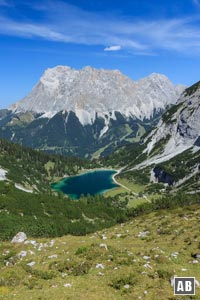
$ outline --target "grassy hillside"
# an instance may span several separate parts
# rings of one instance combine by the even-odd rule
[[[127,300],[131,299],[166,300],[174,300],[172,287],[169,279],[175,275],[182,276],[195,276],[199,282],[199,266],[200,260],[193,257],[195,253],[200,253],[200,206],[196,205],[157,211],[137,217],[126,223],[82,237],[68,236],[51,240],[47,238],[41,239],[34,239],[30,236],[31,243],[14,245],[9,242],[3,242],[0,246],[0,299],[7,300],[25,300],[29,299],[36,300],[78,300],[106,300]],[[200,299],[200,288],[196,286],[196,295],[186,299]],[[31,267],[27,265],[29,263],[35,264]],[[176,299],[183,299],[183,297],[176,297]]]

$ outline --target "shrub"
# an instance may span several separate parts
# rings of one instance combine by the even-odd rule
[[[75,255],[79,255],[84,254],[88,252],[88,248],[83,246],[81,247],[79,247],[75,253]]]
[[[31,268],[31,267],[26,266],[22,267],[24,268],[26,272],[36,277],[36,278],[45,279],[43,280],[48,280],[53,278],[56,277],[56,274],[53,272],[44,271]]]
[[[33,288],[42,289],[43,286],[39,283],[37,282],[39,281],[34,278],[31,278],[29,279],[28,280],[24,282],[24,284],[28,289],[32,290]]]
[[[72,273],[73,275],[78,276],[88,274],[89,270],[90,270],[92,265],[91,263],[86,261],[87,262],[83,262],[77,265],[73,268]]]
[[[82,262],[72,261],[74,260],[70,260],[68,261],[62,261],[58,262],[58,261],[53,262],[49,265],[49,269],[52,269],[58,271],[62,273],[67,271],[69,273],[67,274],[72,274],[76,276],[83,275],[88,273],[92,265],[91,263],[87,261]]]
[[[120,290],[123,288],[124,288],[125,285],[129,285],[133,287],[137,282],[137,280],[134,274],[131,274],[127,275],[126,277],[126,275],[113,279],[111,283],[109,285],[115,289]]]
[[[173,276],[173,272],[170,272],[162,269],[158,269],[157,271],[159,278],[163,279],[167,279],[168,280]]]

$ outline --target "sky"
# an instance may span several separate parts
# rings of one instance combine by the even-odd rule
[[[65,65],[78,69],[89,65],[95,68],[112,69],[117,69],[134,80],[147,76],[153,72],[165,74],[176,84],[190,85],[200,80],[199,72],[200,68],[200,0],[65,0],[36,0],[32,1],[22,0],[0,0],[0,109],[7,107],[12,103],[19,100],[29,93],[47,68],[55,67],[57,65]]]

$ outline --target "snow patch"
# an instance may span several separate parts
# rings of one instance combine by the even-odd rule
[[[88,124],[92,124],[94,122],[95,118],[95,111],[91,112],[81,109],[76,108],[75,111],[75,113],[79,120],[82,125],[84,126]]]
[[[11,142],[14,138],[15,136],[15,133],[13,133],[11,138]]]
[[[157,181],[157,179],[154,172],[154,170],[152,167],[150,174],[150,182],[156,183]]]
[[[0,181],[2,181],[6,180],[6,176],[7,172],[6,170],[0,168]]]
[[[108,124],[106,125],[105,126],[101,131],[99,137],[100,138],[107,132],[109,128]]]
[[[47,112],[46,112],[39,117],[40,118],[46,118],[50,119],[56,115],[58,113],[55,111],[49,111]]]
[[[104,127],[100,132],[99,138],[100,138],[108,131],[109,127],[110,118],[106,118],[104,115],[104,120],[105,124],[104,122],[105,126]]]
[[[20,190],[24,191],[28,193],[33,193],[33,190],[27,189],[20,185],[15,183],[15,187]]]
[[[98,115],[104,119],[104,121],[105,125],[103,129],[100,132],[99,138],[100,138],[107,132],[109,128],[109,124],[111,119],[114,120],[116,120],[117,119],[115,113],[115,111],[110,111],[112,112],[105,112],[104,114],[100,114]]]

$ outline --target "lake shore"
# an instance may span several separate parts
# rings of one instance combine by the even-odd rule
[[[112,170],[117,172],[118,170],[111,168],[100,167],[98,168],[88,169],[84,169],[80,170],[76,175],[73,176],[80,175],[91,172],[98,171],[111,171]]]
[[[117,173],[113,174],[112,178],[114,182],[118,185],[122,187],[130,192],[132,190],[130,189],[124,185],[117,181],[115,177],[119,174],[121,174],[119,173],[123,170],[121,169],[117,169],[119,170],[115,170],[116,172]]]
[[[66,176],[59,181],[52,184],[52,188],[57,191],[61,191],[65,194],[75,197],[77,199],[82,195],[86,195],[90,194],[93,195],[98,194],[102,194],[111,189],[115,187],[120,187],[115,178],[113,179],[113,175],[119,174],[121,170],[117,170],[105,168],[98,168],[94,169],[87,169],[81,170],[78,174],[70,176]]]
[[[58,177],[54,178],[53,182],[52,183],[52,184],[55,183],[59,182],[70,177],[72,177],[87,174],[85,173],[90,173],[96,171],[110,171],[112,170],[117,172],[121,170],[117,170],[112,168],[98,167],[100,168],[87,169],[83,169],[79,170],[77,174],[71,175],[66,174],[62,177]]]
[[[88,169],[83,169],[79,170],[79,172],[75,175],[69,175],[67,174],[55,181],[57,182],[61,181],[67,178],[72,177],[83,175],[87,173],[89,173],[97,171],[115,171],[116,173],[112,175],[112,179],[114,183],[118,185],[118,187],[121,187],[130,192],[132,191],[132,190],[124,185],[118,181],[117,182],[116,176],[122,172],[123,168],[118,169],[114,169],[110,167],[107,168],[103,167],[98,167],[100,168]],[[136,192],[135,195],[137,195]]]
[[[123,170],[123,168],[119,169],[117,169],[101,167],[102,168],[87,169],[83,169],[79,171],[76,175],[71,175],[74,176],[84,175],[84,174],[96,171],[108,171],[112,170],[117,172],[116,173],[112,175],[112,178],[113,182],[119,186],[123,187],[125,189],[130,192],[131,192],[131,189],[130,189],[124,185],[117,181],[115,177]],[[72,176],[67,175],[64,177],[62,178],[67,178]]]

